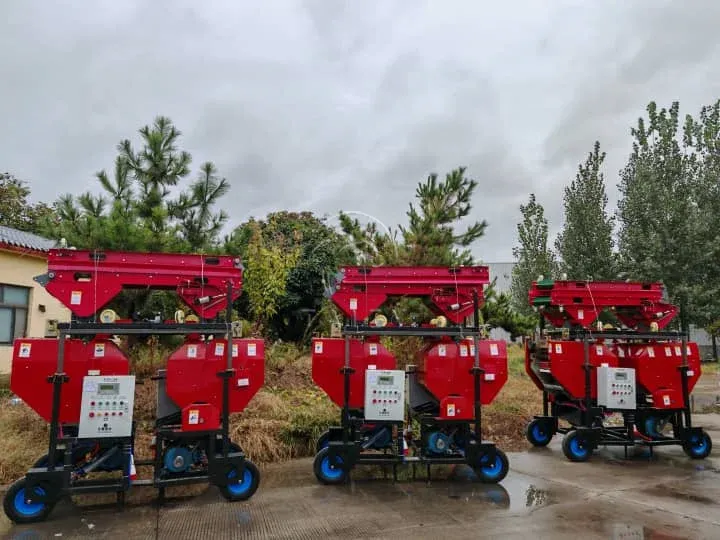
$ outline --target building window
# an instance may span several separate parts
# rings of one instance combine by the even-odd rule
[[[0,344],[12,344],[13,340],[17,338],[25,337],[26,333],[28,316],[29,296],[30,288],[0,284]]]

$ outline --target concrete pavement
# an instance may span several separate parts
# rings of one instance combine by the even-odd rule
[[[677,448],[660,448],[651,460],[644,451],[625,461],[621,449],[602,449],[587,463],[574,464],[563,458],[559,436],[548,448],[509,454],[511,472],[501,485],[488,486],[468,481],[462,468],[455,471],[452,479],[413,482],[363,478],[359,472],[350,485],[339,487],[320,486],[312,474],[312,460],[306,459],[266,467],[258,493],[247,503],[226,503],[215,489],[197,488],[187,496],[170,500],[160,509],[150,504],[155,491],[141,487],[131,494],[127,508],[120,513],[114,506],[98,506],[99,498],[77,504],[60,503],[45,523],[29,526],[13,526],[2,516],[0,532],[6,539],[57,538],[155,538],[176,540],[202,538],[396,538],[482,538],[623,539],[720,538],[720,457],[693,462]],[[715,441],[720,445],[720,415],[698,415],[695,423],[708,426]]]

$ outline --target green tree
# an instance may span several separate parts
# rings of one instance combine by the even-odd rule
[[[720,229],[720,164],[720,99],[711,105],[702,107],[696,121],[690,114],[686,116],[683,135],[685,150],[694,169],[696,182],[693,198],[694,203],[697,207],[699,222],[699,248],[697,252],[696,268],[699,272],[699,282],[694,292],[694,318],[696,322],[705,326],[713,337],[713,354],[717,360],[717,348],[716,343],[720,326],[720,304],[717,300],[720,296],[720,244],[717,240],[717,233]],[[687,151],[691,147],[695,152]]]
[[[162,250],[168,246],[164,242],[167,236],[170,209],[167,203],[171,188],[190,173],[191,156],[188,152],[177,150],[177,143],[181,133],[172,123],[169,118],[160,116],[156,118],[152,127],[146,125],[139,130],[143,146],[137,153],[128,139],[121,141],[118,146],[120,154],[139,187],[139,197],[136,207],[139,217],[144,221],[145,225],[153,234],[150,247],[152,251]]]
[[[32,203],[28,200],[31,192],[26,183],[7,173],[0,173],[0,225],[38,234],[43,234],[47,228],[52,225],[55,217],[53,208],[43,203]]]
[[[295,266],[300,255],[300,248],[284,244],[283,238],[276,238],[273,243],[266,243],[259,225],[254,224],[250,241],[248,245],[243,282],[243,288],[247,295],[250,311],[257,330],[263,330],[270,320],[277,314],[281,299],[287,294],[287,282],[289,273]]]
[[[177,148],[180,132],[166,117],[158,117],[152,126],[145,126],[139,130],[141,144],[137,152],[128,140],[121,141],[111,176],[104,170],[97,173],[96,178],[101,189],[99,194],[87,192],[77,196],[69,194],[60,197],[56,204],[59,223],[49,233],[56,239],[65,238],[68,244],[79,248],[150,252],[212,252],[218,248],[220,230],[227,218],[224,212],[215,212],[214,208],[228,192],[229,184],[224,178],[220,179],[212,162],[203,164],[196,180],[185,190],[177,188],[178,182],[189,175],[190,154]],[[122,316],[152,316],[159,311],[167,315],[178,307],[175,297],[164,292],[126,291],[115,300],[112,306]],[[173,187],[178,197],[173,197]]]
[[[689,323],[697,320],[697,290],[703,279],[703,271],[697,263],[704,257],[703,220],[694,194],[698,191],[699,162],[688,137],[678,140],[679,104],[675,101],[669,109],[659,109],[653,101],[647,107],[648,119],[640,118],[632,131],[633,147],[628,163],[621,173],[619,188],[621,195],[618,207],[620,261],[629,278],[664,282],[671,300],[680,305],[682,328],[687,329]]]
[[[520,206],[522,220],[517,226],[519,246],[513,247],[513,254],[517,262],[513,268],[512,275],[511,295],[513,308],[520,314],[529,316],[533,313],[528,300],[528,293],[533,281],[537,280],[540,275],[550,279],[557,271],[557,263],[554,255],[548,247],[548,222],[544,215],[544,207],[536,201],[535,195],[531,193],[528,203]]]
[[[296,213],[283,211],[269,214],[264,220],[250,220],[236,228],[226,240],[224,249],[228,253],[240,255],[244,260],[248,260],[248,247],[254,231],[259,228],[266,245],[271,245],[280,240],[283,246],[301,250],[296,264],[289,272],[286,284],[286,294],[279,299],[276,314],[268,321],[269,332],[283,340],[299,341],[308,336],[319,321],[324,297],[324,287],[329,275],[334,273],[341,264],[354,262],[346,239],[327,224],[326,220],[307,212]],[[240,313],[248,314],[247,296],[239,304]],[[308,327],[309,316],[312,322]]]
[[[397,231],[384,232],[378,231],[376,224],[372,223],[363,228],[357,219],[352,219],[341,213],[341,226],[344,232],[352,241],[357,251],[368,264],[400,264],[416,266],[431,266],[473,265],[474,261],[469,247],[484,234],[487,225],[486,221],[475,221],[463,231],[456,230],[460,222],[470,215],[472,196],[478,184],[476,180],[466,177],[466,167],[459,167],[448,173],[443,180],[439,180],[437,174],[433,173],[425,181],[418,184],[415,195],[417,207],[411,203],[407,212],[408,226],[399,226]],[[399,230],[401,241],[397,240]]]
[[[176,199],[170,190],[190,174],[191,154],[177,148],[180,132],[167,117],[158,117],[152,126],[145,126],[139,130],[142,144],[136,152],[129,140],[119,142],[112,179],[104,169],[95,175],[102,190],[98,196],[88,192],[76,197],[69,194],[61,197],[57,204],[61,224],[53,234],[57,237],[65,237],[69,243],[80,248],[143,251],[166,251],[189,252],[211,250],[218,245],[220,231],[228,216],[223,211],[215,212],[214,208],[229,191],[227,179],[217,177],[215,166],[209,162],[203,164],[197,179],[185,190],[180,190]]]
[[[178,220],[179,224],[178,228],[180,236],[193,250],[206,250],[211,249],[217,244],[220,233],[229,216],[224,211],[212,212],[215,205],[228,193],[230,186],[225,178],[220,178],[215,175],[217,171],[213,163],[207,162],[201,166],[201,171],[197,180],[191,184],[188,191],[180,194],[178,200],[169,204],[169,215]]]
[[[608,201],[605,190],[604,177],[601,169],[607,153],[600,151],[600,143],[596,141],[585,162],[579,165],[575,180],[565,189],[564,198],[565,224],[555,243],[555,247],[560,258],[560,268],[571,279],[584,279],[606,280],[613,279],[616,274],[613,251],[613,219],[606,211]]]
[[[535,318],[518,313],[514,308],[511,296],[505,293],[498,294],[495,290],[495,278],[485,292],[485,303],[481,311],[482,322],[492,329],[497,328],[501,328],[507,331],[510,335],[512,340],[530,333],[535,326]]]

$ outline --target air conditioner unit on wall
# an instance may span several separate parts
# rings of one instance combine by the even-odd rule
[[[58,337],[58,319],[48,319],[45,323],[45,333],[44,337]]]

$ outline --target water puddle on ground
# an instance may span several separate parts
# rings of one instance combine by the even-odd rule
[[[415,479],[406,471],[398,475],[398,482],[393,482],[391,472],[386,478],[361,467],[354,471],[351,484],[342,486],[323,486],[317,483],[317,489],[313,490],[313,498],[330,502],[338,502],[341,498],[345,504],[354,504],[360,501],[389,506],[401,504],[411,507],[421,508],[429,506],[450,511],[473,511],[479,508],[524,513],[556,502],[546,486],[531,478],[512,472],[500,484],[486,484],[479,481],[471,468],[465,465],[459,465],[432,472],[430,481],[423,475],[418,474]]]

